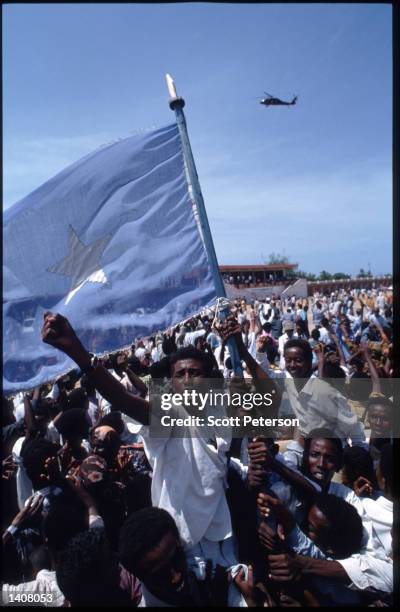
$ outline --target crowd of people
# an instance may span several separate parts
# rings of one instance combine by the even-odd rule
[[[46,312],[41,339],[76,362],[76,369],[29,392],[3,398],[3,514],[3,604],[76,607],[80,606],[280,606],[393,606],[393,428],[392,293],[385,290],[349,290],[302,299],[273,297],[249,303],[245,298],[231,301],[226,319],[217,305],[166,331],[135,341],[130,347],[105,356],[89,354],[66,317]],[[219,428],[203,437],[193,430],[186,436],[175,436],[171,426],[162,437],[151,435],[152,386],[161,382],[176,393],[201,387],[206,379],[229,391],[241,389],[269,392],[274,398],[265,415],[290,417],[299,424],[277,428],[274,434],[237,437],[232,427]],[[177,414],[192,414],[191,405],[176,407]],[[238,359],[244,377],[237,375]]]
[[[249,273],[235,274],[230,274],[226,273],[222,275],[224,283],[225,283],[236,288],[248,288],[261,287],[267,280],[268,286],[281,285],[286,285],[293,284],[297,280],[295,276],[291,275],[287,277],[282,276],[278,277],[271,273],[270,272],[266,278],[263,273],[257,272],[253,274]]]

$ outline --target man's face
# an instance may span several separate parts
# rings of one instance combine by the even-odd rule
[[[327,363],[336,364],[340,364],[340,359],[338,353],[335,351],[337,350],[333,350],[328,352],[325,354],[325,360]]]
[[[324,488],[328,486],[331,481],[336,470],[338,460],[336,447],[332,441],[324,438],[320,439],[316,438],[311,441],[308,459],[308,468],[310,476]]]
[[[304,357],[303,351],[298,347],[291,347],[291,348],[284,350],[284,356],[286,369],[293,378],[305,378],[309,375],[310,365],[308,361]]]
[[[92,442],[93,453],[98,455],[103,458],[109,463],[115,460],[118,454],[121,443],[120,438],[116,431],[111,427],[103,425],[96,428],[93,433],[91,442]]]
[[[185,554],[180,542],[171,531],[163,537],[158,545],[144,556],[139,565],[138,577],[149,590],[155,595],[169,603],[178,603],[184,592],[187,585],[187,567]]]
[[[188,359],[183,359],[176,362],[173,366],[172,376],[173,390],[177,393],[181,393],[186,389],[200,389],[205,377],[204,368],[202,363],[196,359],[190,358]]]
[[[328,542],[327,539],[328,533],[327,533],[331,525],[323,513],[316,506],[312,506],[309,512],[308,517],[308,535],[311,540],[320,548],[325,551],[328,546]]]
[[[383,405],[376,404],[371,406],[368,412],[368,419],[371,429],[371,437],[376,438],[388,438],[391,436],[392,426],[392,420],[390,412],[390,409]]]

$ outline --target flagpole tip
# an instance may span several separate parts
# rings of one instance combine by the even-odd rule
[[[170,97],[169,105],[172,110],[174,110],[177,108],[183,108],[185,104],[184,99],[178,96],[176,90],[175,84],[173,79],[169,73],[167,73],[166,78],[168,89]]]
[[[175,84],[173,79],[169,73],[167,73],[166,76],[167,85],[170,97],[172,98],[176,98],[177,96],[177,94]]]

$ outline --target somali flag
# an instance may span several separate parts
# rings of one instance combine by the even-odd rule
[[[165,329],[194,314],[215,300],[216,294],[210,266],[194,214],[188,187],[178,126],[173,124],[154,131],[124,139],[99,149],[73,164],[5,211],[3,221],[4,245],[3,354],[4,389],[7,393],[27,389],[53,379],[75,366],[69,358],[41,341],[40,331],[45,310],[59,312],[68,318],[88,350],[99,354],[128,346],[137,338]]]

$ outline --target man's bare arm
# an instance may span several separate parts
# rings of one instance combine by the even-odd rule
[[[240,358],[244,360],[252,375],[254,383],[258,391],[263,393],[267,392],[272,394],[273,400],[273,407],[279,407],[281,400],[281,391],[275,382],[252,356],[244,345],[241,332],[241,328],[236,319],[229,317],[220,327],[218,331],[224,341],[226,341],[232,337],[234,338],[239,352]]]
[[[291,552],[282,554],[276,555],[268,555],[268,560],[270,567],[270,579],[279,582],[290,582],[299,576],[316,576],[330,578],[340,582],[349,584],[351,581],[348,575],[340,563],[334,560],[329,560],[317,559]]]
[[[145,400],[128,392],[122,384],[102,365],[99,365],[88,374],[94,386],[105,399],[122,412],[146,426],[149,422],[149,403]],[[42,330],[42,340],[65,353],[76,363],[81,370],[85,370],[90,367],[91,358],[90,354],[84,347],[67,319],[61,315],[46,312],[44,316],[44,324]]]

